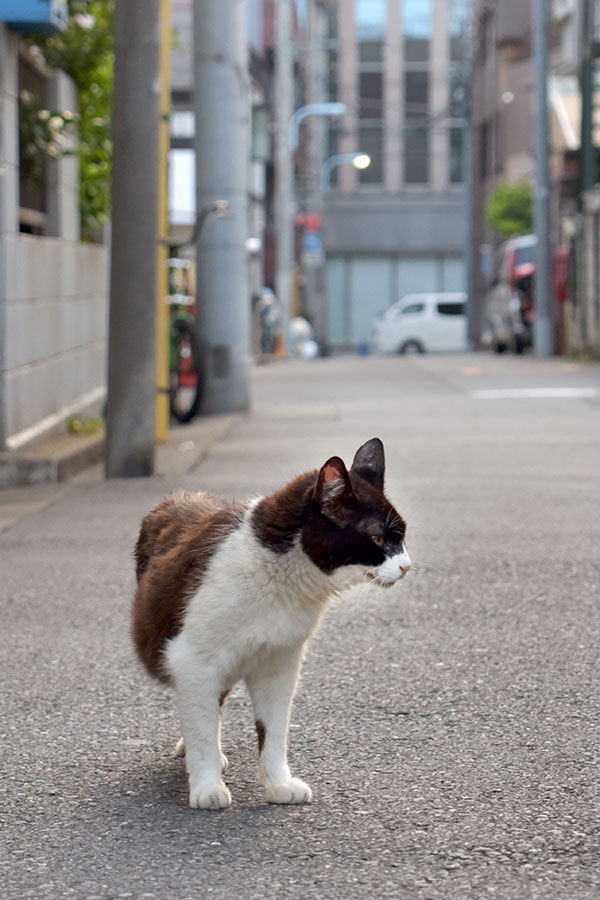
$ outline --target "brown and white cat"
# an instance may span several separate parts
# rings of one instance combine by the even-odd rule
[[[219,809],[231,804],[231,794],[221,778],[228,764],[220,749],[220,706],[237,681],[244,679],[253,703],[259,744],[259,776],[270,803],[301,803],[311,801],[310,787],[290,774],[287,762],[287,737],[290,709],[307,640],[318,626],[328,599],[341,589],[366,578],[387,587],[405,575],[411,564],[404,545],[406,524],[384,495],[384,448],[376,437],[359,448],[349,472],[340,457],[331,457],[320,469],[305,473],[277,492],[236,506],[205,493],[170,495],[144,519],[135,552],[138,584],[132,608],[132,635],[139,657],[153,676],[174,686],[183,736],[177,751],[186,755],[190,807]]]

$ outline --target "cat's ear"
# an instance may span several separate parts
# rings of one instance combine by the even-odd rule
[[[361,446],[355,455],[351,469],[356,474],[376,487],[382,491],[384,484],[385,462],[384,448],[382,441],[378,438],[373,438]]]
[[[338,457],[331,457],[323,466],[319,472],[315,494],[316,498],[320,505],[323,513],[338,524],[342,524],[342,520],[346,518],[343,512],[353,494],[348,473],[342,460]]]

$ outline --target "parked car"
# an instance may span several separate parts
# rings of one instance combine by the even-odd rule
[[[521,279],[533,276],[535,272],[537,239],[536,235],[530,234],[508,239],[500,248],[499,276],[500,280],[514,287]]]
[[[430,293],[408,295],[399,300],[374,320],[372,336],[372,345],[375,352],[384,353],[417,354],[428,352],[462,352],[466,350],[467,338],[466,295],[462,293]]]
[[[498,250],[496,268],[494,280],[486,296],[484,332],[482,336],[482,343],[490,345],[498,354],[509,350],[520,354],[532,343],[533,309],[533,281],[535,274],[537,239],[535,235],[525,235],[505,241]]]

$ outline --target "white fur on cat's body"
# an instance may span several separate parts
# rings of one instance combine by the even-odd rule
[[[260,758],[259,775],[270,803],[302,803],[311,800],[311,791],[307,784],[291,776],[287,763],[287,736],[290,708],[300,670],[306,641],[319,625],[328,598],[337,591],[363,579],[366,569],[356,566],[336,570],[331,576],[321,571],[300,548],[298,539],[288,553],[275,553],[257,541],[250,520],[257,498],[246,511],[242,524],[225,538],[212,557],[200,586],[189,601],[180,633],[166,644],[165,663],[175,685],[189,777],[189,805],[199,808],[221,808],[229,805],[232,798],[220,775],[226,766],[220,747],[220,721],[219,698],[242,678],[246,682],[258,721],[264,725],[264,745]],[[382,583],[391,583],[406,573],[411,563],[405,551],[385,561],[379,568]]]

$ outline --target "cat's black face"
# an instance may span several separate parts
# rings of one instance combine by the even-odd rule
[[[347,566],[360,565],[375,581],[388,586],[405,575],[411,564],[404,546],[406,523],[383,494],[383,484],[385,464],[383,444],[376,438],[363,445],[356,454],[352,467],[348,472],[340,458],[332,457],[320,470],[310,503],[309,515],[301,533],[302,546],[314,563],[328,574]]]

